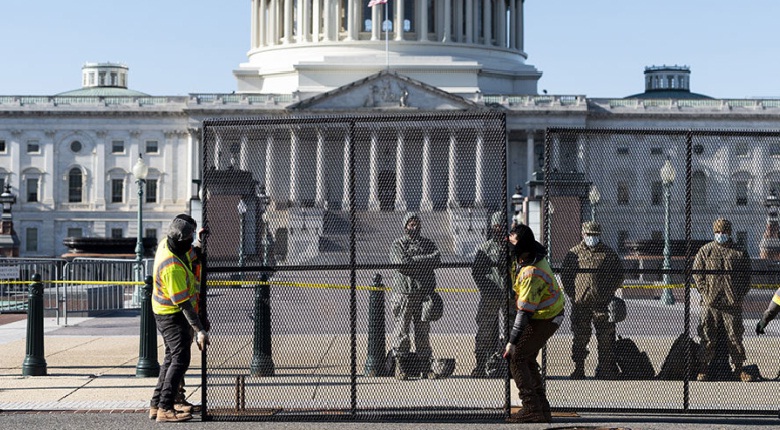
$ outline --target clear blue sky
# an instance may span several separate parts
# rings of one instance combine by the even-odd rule
[[[653,65],[688,65],[691,69],[691,91],[719,98],[780,97],[780,37],[777,20],[780,15],[780,0],[748,0],[739,2],[722,0],[525,0],[525,46],[529,62],[544,73],[539,83],[539,92],[546,88],[549,94],[580,94],[592,97],[621,97],[643,91],[643,67]],[[80,87],[80,67],[86,62],[123,62],[130,67],[130,88],[156,95],[180,95],[196,92],[230,92],[237,88],[231,71],[245,60],[249,46],[250,0],[77,0],[1,0],[0,9],[4,18],[0,31],[0,95],[50,95]]]

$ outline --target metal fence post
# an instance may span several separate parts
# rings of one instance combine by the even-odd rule
[[[385,292],[381,274],[376,273],[373,280],[373,287],[369,294],[368,325],[368,344],[367,357],[364,369],[364,375],[373,377],[386,376],[385,361]]]
[[[140,306],[141,306],[140,336],[139,347],[139,359],[136,368],[136,377],[158,377],[160,369],[157,354],[157,347],[156,324],[151,307],[152,284],[153,280],[152,276],[147,275],[144,280],[144,284],[141,290]]]
[[[254,305],[253,344],[253,355],[250,367],[251,376],[274,376],[275,371],[272,356],[271,333],[270,287],[268,283],[268,275],[264,272],[261,276],[261,282],[254,287]]]
[[[41,275],[37,273],[32,276],[33,283],[29,286],[27,321],[26,356],[23,363],[22,370],[22,376],[43,376],[47,374],[47,364],[44,356],[43,317],[43,285],[41,282]]]

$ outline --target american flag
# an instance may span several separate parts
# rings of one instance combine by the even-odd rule
[[[379,4],[386,4],[388,0],[370,0],[368,4],[368,7],[372,7]]]

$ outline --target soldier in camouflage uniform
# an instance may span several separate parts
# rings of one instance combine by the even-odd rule
[[[704,351],[700,366],[701,371],[697,377],[699,381],[715,379],[719,376],[708,374],[708,368],[715,357],[718,344],[725,343],[733,365],[735,376],[744,381],[752,381],[752,376],[742,370],[746,357],[743,342],[744,328],[742,314],[742,303],[750,288],[751,278],[751,262],[746,252],[736,248],[731,236],[732,232],[732,223],[725,219],[717,219],[713,224],[714,240],[701,247],[696,255],[693,266],[693,270],[723,271],[723,273],[704,274],[700,273],[692,275],[701,297],[702,313],[698,331]]]
[[[569,250],[563,261],[561,276],[564,291],[571,300],[572,306],[571,322],[573,334],[572,357],[576,369],[571,375],[572,379],[585,379],[584,363],[588,353],[587,347],[591,336],[591,322],[595,328],[598,350],[598,361],[595,377],[601,379],[615,379],[619,374],[614,354],[614,346],[616,338],[616,330],[615,323],[609,321],[608,306],[615,293],[622,285],[624,278],[622,262],[614,250],[600,241],[602,230],[598,223],[590,221],[582,224],[582,241]],[[583,268],[588,272],[580,272]]]
[[[491,217],[491,225],[488,235],[488,239],[477,247],[472,271],[472,276],[480,293],[480,299],[476,316],[477,331],[475,338],[475,351],[476,365],[470,375],[474,378],[484,378],[489,376],[487,372],[487,364],[492,355],[501,351],[506,342],[504,335],[507,308],[506,279],[506,239],[505,214],[501,212],[495,212]],[[504,377],[496,372],[495,376]]]
[[[421,224],[419,216],[413,212],[407,214],[403,223],[405,234],[392,243],[390,257],[391,263],[401,265],[394,274],[391,298],[391,304],[395,322],[392,334],[394,355],[399,356],[410,353],[411,343],[409,333],[411,326],[414,325],[414,341],[416,353],[421,362],[429,360],[432,354],[429,335],[430,321],[424,320],[423,309],[423,301],[434,292],[436,285],[435,269],[440,264],[440,253],[433,241],[420,235]],[[400,366],[396,366],[396,378],[407,379]],[[426,369],[422,369],[422,373],[427,373]]]

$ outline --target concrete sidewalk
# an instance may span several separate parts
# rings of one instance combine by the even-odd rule
[[[135,376],[139,353],[139,335],[130,333],[138,330],[137,317],[134,326],[121,327],[129,318],[111,322],[101,318],[69,318],[67,326],[57,325],[55,318],[45,318],[44,323],[44,351],[47,367],[47,376],[22,377],[22,368],[26,354],[26,318],[0,326],[0,411],[140,411],[148,408],[149,400],[156,384],[156,378],[139,378]],[[186,378],[187,394],[191,403],[200,403],[200,355],[195,347],[191,367]],[[162,361],[163,353],[162,340],[158,337],[158,361]],[[105,335],[112,332],[126,333],[117,335]]]

